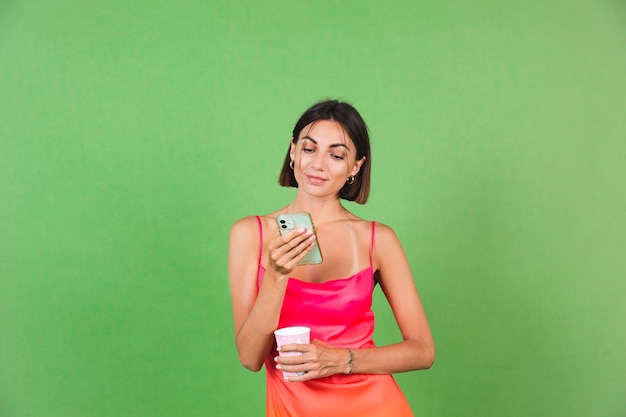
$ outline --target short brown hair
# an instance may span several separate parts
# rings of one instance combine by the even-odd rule
[[[303,128],[314,122],[321,120],[333,120],[341,125],[353,142],[356,148],[356,160],[366,158],[352,184],[345,184],[339,192],[339,197],[343,199],[364,205],[368,198],[370,189],[371,160],[370,143],[367,125],[355,108],[346,102],[341,102],[337,100],[324,100],[313,105],[303,113],[297,122],[293,130],[293,143],[296,144]],[[290,154],[290,148],[288,148],[279,178],[279,185],[289,187],[299,187],[290,165],[291,161]]]

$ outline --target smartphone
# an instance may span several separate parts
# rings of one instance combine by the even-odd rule
[[[323,260],[316,233],[312,219],[309,213],[303,212],[301,213],[289,213],[279,214],[276,220],[280,234],[283,235],[297,228],[303,228],[308,230],[312,230],[315,237],[315,244],[302,260],[298,262],[298,265],[320,264]]]

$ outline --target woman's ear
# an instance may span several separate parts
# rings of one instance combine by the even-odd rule
[[[357,174],[360,170],[361,166],[365,163],[366,157],[364,156],[359,160],[355,161],[355,163],[350,173],[350,176],[356,176]]]
[[[293,136],[290,141],[290,149],[289,154],[292,161],[296,160],[295,159],[295,151],[296,145],[294,141],[294,140]]]

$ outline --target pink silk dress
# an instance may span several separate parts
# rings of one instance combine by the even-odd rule
[[[275,343],[265,360],[266,378],[267,417],[411,417],[413,414],[407,401],[393,377],[389,375],[351,374],[340,374],[304,382],[285,382],[281,371],[276,369],[274,358],[277,353]],[[373,347],[374,314],[371,308],[374,284],[373,269],[371,261],[374,244],[374,222],[372,222],[372,233],[370,255],[370,266],[350,277],[315,283],[306,282],[293,278],[289,279],[279,321],[279,328],[290,326],[306,326],[311,328],[311,340],[316,339],[326,342],[336,347],[358,349]],[[265,270],[261,263],[261,252],[259,258],[258,285],[262,282]],[[259,223],[261,247],[263,242],[261,220],[257,217]]]

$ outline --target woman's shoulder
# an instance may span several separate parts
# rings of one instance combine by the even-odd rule
[[[391,227],[384,223],[374,220],[369,220],[363,219],[355,216],[350,220],[354,227],[366,231],[371,231],[374,226],[374,233],[385,237],[390,236],[395,236],[395,232]]]
[[[363,237],[365,239],[369,240],[373,238],[376,243],[384,244],[398,240],[396,234],[392,228],[386,224],[375,220],[367,220],[355,216],[349,220],[350,222],[352,230],[356,231],[358,235]]]
[[[248,240],[258,235],[259,226],[258,225],[258,216],[250,215],[241,218],[235,221],[231,228],[230,235],[232,240],[243,241]]]
[[[382,247],[387,246],[394,243],[399,243],[398,237],[392,227],[382,222],[374,221],[374,230],[375,242],[377,247]]]
[[[258,236],[259,232],[259,228],[263,231],[268,230],[275,221],[277,213],[279,212],[261,215],[249,215],[241,218],[235,221],[231,228],[231,235],[248,236]]]
[[[375,224],[375,230],[377,234],[386,235],[394,235],[395,237],[395,233],[391,226],[388,225],[384,223],[376,221]]]
[[[233,230],[240,229],[245,229],[249,228],[252,224],[257,224],[259,216],[254,215],[250,215],[241,218],[235,221],[232,227]]]

